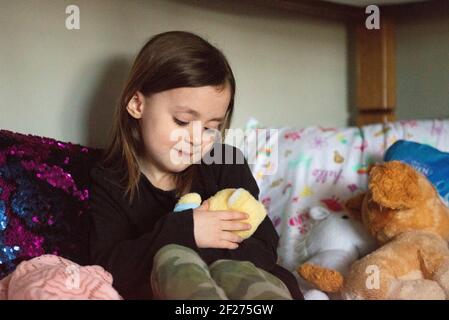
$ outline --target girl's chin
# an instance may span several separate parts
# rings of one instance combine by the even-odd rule
[[[184,165],[179,165],[175,166],[174,170],[173,168],[173,173],[179,173],[183,171],[191,165],[182,164]]]
[[[192,164],[191,162],[187,163],[186,164],[185,160],[181,163],[171,163],[169,169],[171,172],[175,173],[179,173],[186,169],[188,167]]]

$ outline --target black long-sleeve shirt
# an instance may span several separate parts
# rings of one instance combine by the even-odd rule
[[[150,275],[154,256],[159,248],[167,244],[174,243],[194,249],[208,265],[219,259],[247,260],[253,262],[256,266],[273,274],[282,280],[287,286],[295,299],[303,299],[296,280],[290,272],[277,264],[277,248],[279,237],[269,217],[265,218],[253,235],[240,243],[237,249],[198,248],[194,238],[192,209],[177,213],[172,213],[178,199],[173,190],[165,191],[154,186],[143,173],[139,181],[140,196],[134,198],[132,204],[124,194],[124,187],[120,185],[118,173],[97,164],[90,172],[92,183],[88,210],[89,232],[89,263],[101,265],[112,274],[114,281],[113,285],[125,299],[149,299],[153,297],[150,281]],[[207,164],[202,161],[192,165],[197,166],[197,175],[189,191],[199,193],[204,200],[225,188],[245,188],[257,199],[259,194],[259,189],[244,157],[239,149],[222,143],[224,155],[226,148],[233,148],[234,160],[241,156],[245,163],[237,164]],[[213,155],[213,148],[209,155]]]

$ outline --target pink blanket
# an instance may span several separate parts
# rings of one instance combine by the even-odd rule
[[[53,255],[43,255],[20,263],[12,273],[0,281],[0,300],[55,300],[59,299],[70,300],[102,299],[113,300],[121,300],[122,298],[112,286],[112,275],[99,266],[81,266],[66,259]]]

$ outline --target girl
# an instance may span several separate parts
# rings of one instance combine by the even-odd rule
[[[252,227],[240,221],[247,218],[246,213],[226,211],[208,211],[207,201],[199,208],[172,213],[178,198],[189,192],[198,192],[204,200],[225,188],[246,188],[257,199],[259,190],[246,161],[238,149],[214,140],[214,136],[205,134],[218,130],[222,133],[229,128],[234,105],[235,81],[230,67],[222,52],[200,37],[187,32],[173,31],[156,35],[147,42],[136,57],[116,111],[111,140],[102,160],[91,170],[92,183],[89,214],[90,263],[101,265],[113,275],[114,286],[125,299],[147,299],[156,298],[179,299],[281,299],[302,298],[295,278],[290,272],[278,265],[276,251],[279,238],[269,218],[265,218],[253,235],[244,241],[231,231],[245,229]],[[234,159],[244,159],[242,163],[222,163],[205,164],[204,157],[217,155],[217,149],[223,156],[231,151]],[[180,141],[175,141],[172,135],[180,130],[185,133]],[[242,285],[249,290],[241,290]]]

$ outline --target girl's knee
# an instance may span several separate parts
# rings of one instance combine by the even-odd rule
[[[191,251],[195,252],[195,251],[188,247],[173,243],[162,246],[158,251],[166,251],[175,249],[176,250]]]
[[[222,287],[228,297],[232,299],[292,299],[291,295],[287,287],[279,278],[268,272],[255,266],[252,262],[248,261],[226,260],[217,260],[209,266],[210,273],[217,284]]]
[[[155,255],[153,259],[153,265],[152,272],[159,270],[162,268],[167,269],[167,268],[172,269],[179,265],[188,264],[194,264],[207,269],[207,265],[198,254],[192,249],[185,246],[180,245],[176,244],[169,244],[160,248]]]
[[[238,272],[241,271],[246,271],[246,272],[250,271],[254,272],[258,269],[252,262],[248,261],[233,260],[227,259],[219,259],[221,260],[216,260],[216,261],[209,265],[209,270],[211,270],[211,272],[232,271]]]
[[[198,254],[192,249],[188,247],[177,244],[167,244],[162,247],[157,251],[155,256],[154,259],[155,259],[167,254],[172,255],[169,253],[175,253],[179,255],[193,255],[198,256]]]

